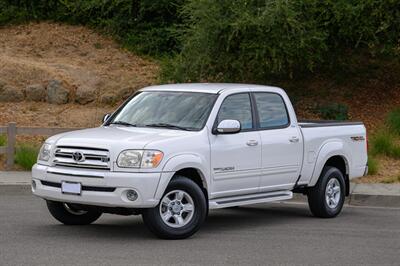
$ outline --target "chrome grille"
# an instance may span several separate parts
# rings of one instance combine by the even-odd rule
[[[73,167],[78,168],[84,168],[99,169],[110,170],[110,164],[109,151],[104,149],[93,148],[79,147],[74,147],[58,146],[55,150],[53,163],[57,166]],[[73,154],[84,155],[80,160],[76,160],[76,157],[80,157]]]

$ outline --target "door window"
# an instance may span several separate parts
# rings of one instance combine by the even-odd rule
[[[254,93],[257,108],[258,112],[259,124],[260,128],[264,129],[269,128],[281,128],[289,126],[289,120],[287,110],[284,102],[281,96],[277,94],[273,93]]]
[[[227,119],[238,120],[241,124],[242,131],[243,130],[254,128],[253,127],[252,110],[251,105],[250,98],[248,93],[239,93],[241,94],[236,94],[226,97],[221,106],[218,114],[218,118],[217,120],[219,124],[222,121]]]

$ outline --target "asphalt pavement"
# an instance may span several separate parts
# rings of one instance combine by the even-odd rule
[[[188,265],[250,265],[289,264],[374,265],[399,265],[400,237],[400,209],[360,207],[346,206],[339,217],[332,219],[321,219],[312,217],[306,204],[277,203],[230,209],[212,211],[208,219],[199,232],[189,239],[172,241],[156,239],[145,227],[140,216],[117,216],[105,214],[94,224],[87,226],[64,226],[55,221],[48,213],[44,201],[31,195],[28,190],[0,192],[0,265],[169,265],[173,264]]]

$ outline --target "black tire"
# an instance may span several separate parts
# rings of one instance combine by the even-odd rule
[[[73,205],[60,202],[50,201],[46,201],[48,209],[51,215],[57,220],[62,223],[66,225],[87,225],[92,223],[100,217],[102,213],[93,210],[89,211],[84,211],[76,209]]]
[[[325,166],[317,183],[317,184],[308,191],[308,201],[310,209],[313,215],[317,217],[324,218],[332,218],[337,216],[341,211],[344,203],[346,191],[345,190],[345,182],[343,174],[339,169],[329,166]],[[329,205],[327,201],[331,203],[326,197],[326,193],[328,182],[335,183],[337,187],[337,183],[334,179],[338,181],[340,189],[338,200],[332,202],[332,206]],[[337,204],[333,203],[337,202]]]
[[[162,198],[169,193],[178,190],[183,191],[189,195],[193,201],[194,209],[193,214],[187,224],[179,228],[175,228],[170,226],[164,222],[161,216],[160,211],[161,199],[159,204],[155,208],[144,209],[142,213],[143,220],[148,229],[158,237],[164,239],[183,239],[192,236],[200,227],[204,221],[207,215],[207,207],[206,198],[201,188],[193,181],[183,176],[175,176],[169,184]]]

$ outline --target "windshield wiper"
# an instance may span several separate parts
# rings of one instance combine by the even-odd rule
[[[192,131],[191,129],[183,127],[176,125],[165,123],[156,123],[152,124],[147,124],[143,126],[150,127],[156,127],[165,128],[176,129],[188,131]]]
[[[137,125],[126,122],[122,121],[113,121],[115,122],[111,122],[110,125],[113,124],[118,125],[122,125],[126,126],[137,127],[135,126]]]

